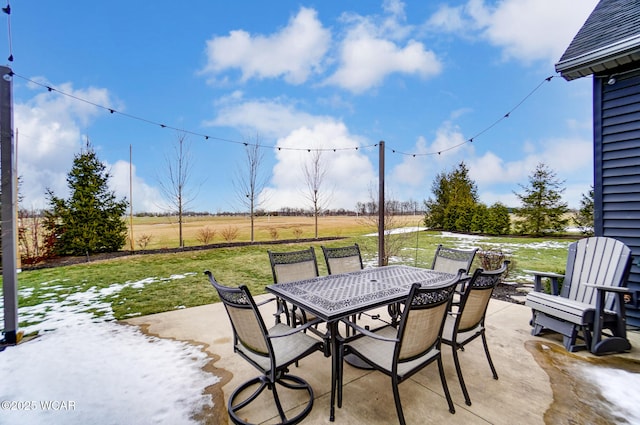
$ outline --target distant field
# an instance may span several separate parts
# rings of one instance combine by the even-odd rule
[[[273,282],[267,253],[269,249],[284,251],[315,247],[320,274],[324,276],[327,272],[320,246],[342,246],[358,242],[366,268],[378,265],[378,238],[365,235],[377,232],[374,224],[357,217],[320,217],[319,222],[319,237],[344,237],[340,240],[310,241],[314,236],[314,219],[310,217],[261,217],[256,220],[256,241],[273,241],[272,229],[277,231],[278,240],[289,240],[285,245],[244,244],[237,246],[203,250],[189,250],[141,255],[135,252],[131,255],[48,268],[23,270],[18,277],[21,328],[29,329],[45,319],[53,303],[69,306],[100,316],[107,312],[119,319],[202,305],[218,301],[217,296],[203,274],[203,270],[211,270],[219,281],[229,285],[247,285],[254,294],[265,293],[265,286]],[[431,266],[434,253],[438,244],[464,249],[477,246],[480,250],[502,253],[512,261],[509,280],[516,282],[531,282],[531,275],[524,270],[563,271],[570,238],[491,237],[435,231],[399,233],[394,238],[398,243],[390,261],[395,264],[404,264],[427,268]],[[221,235],[228,227],[238,228],[237,242],[249,240],[250,226],[249,217],[188,217],[183,227],[187,246],[203,245],[197,238],[198,231],[207,227],[217,234],[210,243],[225,242]],[[178,248],[178,226],[174,219],[163,217],[135,218],[133,225],[134,239],[146,234],[150,238],[148,248]],[[393,227],[416,227],[421,225],[422,216],[398,217]],[[472,268],[481,266],[478,256]],[[296,237],[307,240],[303,242],[292,242]]]
[[[230,229],[237,229],[238,236],[232,241],[250,241],[250,218],[246,216],[199,216],[197,217],[185,217],[183,225],[183,236],[186,246],[195,246],[204,244],[198,239],[198,235],[204,228],[214,232],[214,238],[208,243],[225,242],[224,232]],[[254,240],[263,241],[314,238],[315,234],[314,218],[297,216],[289,217],[273,216],[275,217],[256,217],[254,227]],[[173,248],[178,246],[179,228],[177,217],[133,217],[133,230],[134,250],[142,249],[140,242],[148,237],[149,242],[145,249]],[[365,218],[353,216],[324,216],[318,218],[318,237],[352,237],[376,231],[375,224]],[[422,225],[423,215],[415,216],[397,216],[396,221],[397,227],[418,226]],[[128,244],[124,249],[130,249]]]

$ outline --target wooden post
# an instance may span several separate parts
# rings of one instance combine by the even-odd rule
[[[134,249],[134,244],[133,221],[133,209],[132,186],[132,146],[130,143],[130,163],[129,170],[130,174],[129,183],[129,191],[130,213],[130,249],[133,253]]]
[[[378,266],[386,266],[387,260],[385,257],[385,240],[384,236],[385,230],[385,184],[384,180],[385,174],[385,156],[384,158],[385,150],[384,148],[385,142],[380,140],[379,145],[379,180],[378,221]]]

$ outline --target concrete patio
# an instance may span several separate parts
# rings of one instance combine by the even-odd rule
[[[491,299],[486,321],[490,350],[499,375],[499,380],[493,380],[480,341],[471,343],[460,355],[464,376],[473,404],[466,406],[458,381],[449,346],[443,346],[443,356],[447,380],[456,409],[456,414],[449,413],[435,363],[399,386],[407,424],[443,423],[452,424],[622,424],[640,420],[640,415],[630,419],[623,408],[608,401],[605,392],[607,387],[631,388],[637,390],[640,386],[640,332],[628,332],[633,348],[630,353],[596,357],[585,351],[569,354],[555,335],[536,337],[530,336],[530,309],[522,305]],[[126,322],[140,327],[147,333],[164,338],[172,338],[201,345],[213,359],[207,369],[222,379],[219,383],[201,391],[212,394],[215,406],[198,416],[205,424],[227,424],[226,399],[232,390],[259,372],[233,352],[231,328],[222,303],[203,306],[131,319]],[[362,370],[345,365],[343,407],[336,410],[335,424],[398,424],[389,378],[378,372]],[[329,424],[330,360],[318,352],[305,359],[291,372],[310,382],[315,394],[313,409],[303,424]],[[257,403],[250,413],[266,424],[276,422],[274,410]],[[606,371],[610,372],[622,371],[622,378],[606,377],[606,385],[592,377],[592,371]],[[272,305],[268,304],[265,314],[267,325],[271,324]],[[296,401],[288,399],[290,408],[296,409]],[[637,407],[637,398],[631,402]]]

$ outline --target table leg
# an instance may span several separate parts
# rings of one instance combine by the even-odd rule
[[[399,315],[400,315],[400,303],[395,303],[387,305],[388,312],[391,318],[391,326],[396,327]]]
[[[330,334],[331,358],[331,389],[330,412],[330,421],[333,422],[335,418],[335,404],[336,392],[339,376],[338,377],[339,371],[339,352],[336,338],[338,323],[337,321],[328,322],[328,329]]]

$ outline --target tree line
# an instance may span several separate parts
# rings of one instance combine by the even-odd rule
[[[51,190],[47,190],[48,208],[41,215],[20,210],[19,220],[30,225],[19,225],[19,240],[23,253],[30,259],[36,262],[49,256],[86,255],[119,251],[124,247],[128,236],[125,214],[129,205],[127,199],[117,199],[116,194],[107,188],[110,175],[88,141],[85,149],[74,156],[73,165],[66,178],[71,195],[66,199],[58,197]],[[562,201],[563,183],[557,179],[556,174],[541,162],[529,177],[528,185],[520,185],[522,192],[514,192],[521,204],[518,208],[511,209],[499,202],[487,206],[479,200],[477,185],[470,177],[468,167],[462,162],[450,172],[441,172],[434,179],[431,190],[433,196],[424,201],[422,206],[416,201],[386,201],[385,214],[391,217],[412,214],[424,214],[424,225],[429,228],[449,231],[503,235],[513,233],[538,236],[562,232],[569,223],[567,202]],[[372,195],[368,202],[358,202],[353,210],[321,208],[319,197],[310,198],[314,206],[309,211],[301,208],[283,208],[277,212],[268,212],[258,208],[258,202],[251,202],[251,216],[268,215],[318,215],[330,213],[365,216],[378,212],[377,202]],[[593,228],[593,190],[583,195],[580,209],[571,220],[587,235]],[[319,192],[322,170],[311,168],[308,173],[316,177],[310,179],[311,192]],[[184,197],[184,178],[176,199]],[[248,151],[248,159],[255,159],[256,150]],[[258,185],[254,185],[249,198],[254,198]],[[180,215],[190,214],[180,205]],[[315,161],[311,167],[319,167],[319,162]]]
[[[521,203],[519,207],[511,209],[498,201],[489,206],[479,201],[477,185],[469,176],[469,170],[462,161],[453,171],[439,173],[434,180],[431,190],[434,196],[425,201],[426,210],[424,224],[430,228],[469,233],[484,233],[494,235],[504,235],[512,233],[524,235],[541,236],[563,232],[572,220],[584,235],[593,233],[593,189],[582,195],[580,210],[570,218],[568,205],[562,198],[564,182],[558,179],[555,172],[543,163],[539,163],[528,179],[528,185],[518,184],[523,191],[514,193]]]

